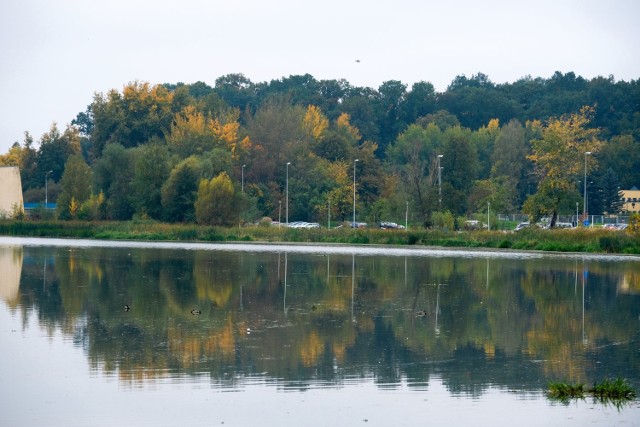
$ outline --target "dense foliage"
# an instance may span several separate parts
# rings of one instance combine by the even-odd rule
[[[456,77],[445,92],[438,93],[429,82],[414,83],[410,89],[399,81],[386,81],[377,89],[351,86],[346,80],[317,80],[308,74],[255,84],[240,73],[219,77],[213,87],[204,83],[152,85],[138,81],[100,95],[62,132],[55,125],[36,143],[30,134],[0,157],[0,164],[20,166],[26,201],[33,201],[58,200],[58,217],[119,220],[146,218],[173,222],[232,224],[240,220],[253,221],[262,217],[323,222],[327,216],[339,222],[352,219],[355,196],[358,221],[402,220],[409,211],[411,221],[431,225],[442,211],[457,217],[485,211],[488,204],[497,212],[525,211],[533,216],[571,214],[582,200],[583,174],[587,173],[589,214],[617,213],[621,207],[618,191],[640,184],[640,81],[623,82],[601,77],[587,80],[572,73],[556,73],[548,79],[527,77],[510,84],[495,84],[484,74]],[[588,164],[583,156],[592,151]]]

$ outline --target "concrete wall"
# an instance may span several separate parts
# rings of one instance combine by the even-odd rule
[[[16,205],[21,209],[23,209],[23,198],[21,180],[19,168],[14,166],[2,166],[0,169],[0,217],[10,217],[13,210]]]

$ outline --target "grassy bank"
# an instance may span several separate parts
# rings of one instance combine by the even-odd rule
[[[114,240],[191,241],[216,242],[250,241],[257,242],[301,242],[392,245],[413,245],[478,248],[495,248],[570,252],[640,254],[640,240],[622,232],[594,229],[556,230],[526,229],[516,233],[501,231],[466,231],[462,232],[418,229],[401,230],[360,229],[295,229],[271,227],[257,227],[228,228],[204,226],[189,224],[170,224],[146,221],[108,222],[54,221],[19,221],[5,220],[0,222],[0,235],[11,236],[107,239]]]

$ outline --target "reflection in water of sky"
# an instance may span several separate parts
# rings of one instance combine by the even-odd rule
[[[349,426],[473,425],[477,426],[582,425],[640,425],[640,403],[637,399],[620,410],[588,400],[564,404],[550,402],[544,395],[545,382],[561,374],[590,379],[620,373],[639,386],[638,347],[639,325],[637,260],[631,258],[557,257],[493,252],[483,258],[480,252],[418,251],[418,259],[403,259],[402,252],[344,247],[334,249],[286,246],[285,255],[276,254],[266,245],[242,245],[239,256],[234,245],[217,245],[213,255],[210,247],[127,243],[127,250],[119,251],[117,243],[42,239],[0,239],[0,263],[3,267],[0,307],[0,425],[84,426],[263,425]],[[131,311],[122,310],[123,297],[133,301]],[[202,314],[189,314],[196,302]]]

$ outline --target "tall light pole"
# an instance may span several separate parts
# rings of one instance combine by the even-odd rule
[[[244,195],[244,170],[246,166],[246,164],[243,164],[242,166],[242,170],[241,187],[242,192]]]
[[[408,229],[408,217],[409,203],[410,202],[406,201],[406,205],[405,220],[405,229]]]
[[[352,227],[356,229],[356,165],[359,160],[360,159],[355,159],[354,162],[354,168],[353,189],[353,220]]]
[[[286,209],[285,207],[286,213],[286,224],[288,227],[288,222],[289,202],[289,186],[288,182],[289,178],[289,174],[288,170],[291,163],[287,161],[286,166]]]
[[[583,206],[583,217],[586,217],[587,211],[587,178],[586,180],[587,174],[587,156],[592,154],[592,152],[588,151],[584,153],[584,185]]]
[[[48,175],[52,173],[54,171],[50,170],[45,175],[45,210],[48,206]]]
[[[441,173],[442,169],[440,165],[441,159],[444,155],[439,155],[437,156],[438,176],[439,196],[439,208],[441,209],[442,200],[441,181]]]
[[[489,232],[490,230],[490,202],[487,202],[487,228]]]

